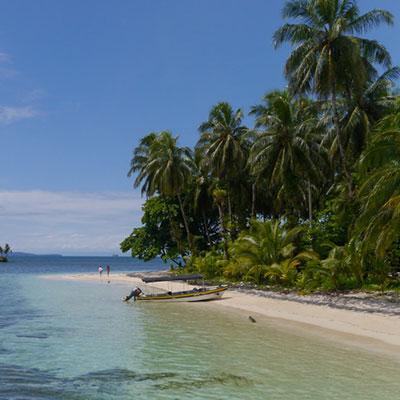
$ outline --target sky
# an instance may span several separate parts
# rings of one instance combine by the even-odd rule
[[[133,150],[143,136],[150,132],[168,130],[179,137],[179,145],[193,147],[198,139],[198,126],[207,119],[211,107],[221,101],[228,101],[235,109],[242,108],[245,114],[269,91],[284,88],[283,66],[291,50],[287,44],[277,50],[273,48],[272,35],[284,22],[280,16],[284,0],[147,0],[84,0],[15,0],[0,2],[0,244],[9,243],[14,251],[71,255],[108,255],[119,252],[119,243],[140,225],[144,200],[127,175]],[[394,27],[378,27],[368,35],[384,44],[391,53],[394,65],[400,65],[400,2],[396,0],[361,0],[357,3],[363,13],[375,8],[386,9],[396,15]],[[247,116],[244,121],[249,126],[253,123]]]

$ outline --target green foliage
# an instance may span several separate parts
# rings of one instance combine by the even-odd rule
[[[275,280],[280,283],[286,286],[291,286],[295,282],[298,275],[299,274],[297,268],[300,264],[299,259],[287,259],[278,264],[275,263],[268,267],[268,271],[264,274],[264,278],[267,278],[273,281]]]
[[[329,247],[324,245],[327,243],[332,243],[339,246],[344,245],[348,239],[348,232],[351,221],[351,214],[347,213],[341,215],[338,210],[338,200],[327,200],[326,203],[325,208],[315,213],[312,229],[308,229],[308,234],[305,238],[305,245],[311,246],[320,256],[322,259],[328,256],[329,251]]]
[[[199,130],[201,134],[197,147],[204,155],[203,164],[207,164],[212,176],[225,180],[234,176],[238,173],[245,163],[245,154],[241,139],[243,134],[247,132],[247,128],[241,125],[241,120],[243,116],[243,112],[240,108],[235,112],[228,102],[220,102],[211,109],[208,120],[200,125]],[[232,169],[232,165],[237,166]]]
[[[273,36],[275,48],[288,41],[295,47],[285,65],[285,74],[289,82],[289,88],[293,94],[315,93],[320,99],[331,99],[331,124],[334,128],[336,142],[339,150],[342,167],[348,183],[348,194],[352,197],[354,188],[349,165],[349,159],[346,151],[343,130],[343,124],[340,120],[337,98],[341,94],[348,98],[352,96],[359,98],[363,91],[369,78],[378,75],[373,64],[379,64],[386,68],[391,67],[391,58],[385,47],[381,45],[376,41],[357,37],[357,34],[366,32],[370,28],[381,23],[393,24],[394,15],[384,10],[373,10],[362,16],[355,2],[344,0],[329,1],[323,0],[306,0],[302,1],[292,0],[286,2],[283,11],[284,18],[294,18],[297,23],[287,23],[277,30]]]
[[[362,251],[362,244],[360,240],[355,237],[353,237],[350,241],[343,246],[338,246],[332,245],[328,257],[321,262],[324,274],[331,279],[335,289],[344,289],[343,284],[343,278],[347,278],[354,279],[354,287],[362,287],[365,272],[367,268],[367,260]]]
[[[8,253],[11,252],[11,249],[8,243],[6,243],[3,251],[6,256],[7,256]]]
[[[8,253],[11,252],[11,248],[7,242],[4,247],[4,248],[0,246],[0,262],[6,262],[8,261],[7,256]],[[3,255],[4,253],[4,257]]]
[[[239,278],[260,283],[266,279],[286,284],[293,283],[297,274],[297,268],[301,263],[301,259],[317,257],[315,253],[305,251],[295,255],[296,249],[293,243],[296,238],[301,234],[302,228],[285,229],[281,221],[269,221],[262,223],[257,221],[253,221],[248,232],[243,232],[236,241],[231,243],[229,251],[232,259],[227,265],[225,269],[225,275],[237,279]]]
[[[372,249],[378,258],[385,259],[387,251],[398,238],[400,229],[400,127],[380,132],[373,138],[371,145],[360,162],[361,171],[367,173],[359,193],[359,197],[362,204],[362,211],[359,223],[360,229],[365,229],[364,242],[364,247],[365,251]]]
[[[295,45],[284,67],[289,89],[270,92],[249,113],[255,117],[254,130],[242,125],[243,112],[240,108],[235,111],[226,101],[213,106],[207,120],[199,127],[200,137],[194,152],[177,144],[178,138],[165,131],[146,135],[134,150],[128,175],[135,174],[134,185],[149,197],[143,207],[142,227],[135,228],[130,236],[121,243],[121,249],[147,261],[157,256],[177,261],[178,256],[188,262],[185,269],[202,273],[208,279],[215,278],[292,287],[305,291],[374,287],[382,291],[389,287],[398,287],[397,275],[400,271],[400,97],[392,96],[392,81],[400,75],[400,68],[391,66],[390,53],[376,41],[357,36],[380,23],[393,24],[393,15],[383,10],[373,10],[362,16],[354,0],[288,0],[284,7],[284,18],[294,18],[296,23],[284,24],[274,35],[275,47],[287,42]],[[387,70],[379,77],[376,65],[382,66]],[[312,99],[303,96],[310,94],[317,95]]]
[[[252,107],[250,114],[256,115],[256,127],[265,129],[253,134],[254,142],[250,150],[248,165],[253,176],[263,176],[268,184],[276,186],[277,194],[274,204],[274,209],[286,212],[298,211],[300,202],[305,212],[300,214],[307,216],[307,206],[306,181],[317,183],[321,178],[321,172],[327,161],[325,149],[320,146],[321,132],[317,125],[319,121],[318,109],[313,101],[303,98],[294,100],[287,91],[275,91],[266,95],[263,99],[265,104]]]
[[[223,268],[223,253],[219,252],[214,249],[212,249],[201,256],[194,256],[187,265],[187,270],[191,272],[195,272],[199,273],[203,275],[205,279],[209,279],[218,278],[222,276]]]
[[[374,263],[374,267],[372,271],[371,278],[372,281],[376,282],[379,286],[379,290],[383,293],[387,288],[390,282],[389,275],[389,265],[385,260],[381,259],[376,259]]]
[[[125,253],[130,251],[132,256],[147,261],[151,260],[160,255],[165,260],[169,259],[176,260],[179,254],[179,250],[176,244],[171,237],[169,220],[165,202],[159,197],[154,197],[145,201],[142,209],[144,213],[142,220],[142,227],[134,229],[130,236],[121,243],[121,250]],[[171,213],[175,218],[178,213],[178,205],[169,199],[168,204]]]

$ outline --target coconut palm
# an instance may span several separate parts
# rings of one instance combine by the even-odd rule
[[[248,161],[251,173],[256,177],[265,176],[270,185],[278,185],[278,199],[292,199],[292,209],[295,203],[298,207],[299,193],[305,199],[308,193],[309,219],[312,224],[311,199],[311,182],[316,183],[321,176],[322,167],[325,163],[324,150],[320,145],[320,135],[317,128],[318,118],[318,110],[314,103],[306,99],[292,100],[287,91],[275,91],[268,94],[263,98],[264,104],[255,106],[251,108],[250,114],[256,116],[256,128],[264,127],[264,131],[259,131],[255,138]]]
[[[376,41],[362,38],[352,35],[361,34],[381,23],[393,24],[393,14],[383,10],[373,10],[361,16],[356,1],[352,0],[288,0],[283,9],[283,18],[296,18],[301,23],[295,24],[285,24],[273,34],[275,48],[286,42],[291,42],[296,47],[292,52],[285,65],[285,74],[289,81],[289,86],[294,93],[314,92],[321,98],[326,99],[331,98],[332,104],[333,120],[344,173],[347,179],[349,194],[353,195],[353,182],[344,145],[343,135],[337,104],[337,97],[340,93],[350,90],[361,93],[373,63],[378,63],[389,69],[391,62],[391,57],[385,48]]]
[[[221,232],[222,237],[223,241],[223,245],[224,255],[226,260],[229,260],[228,243],[228,235],[225,223],[225,215],[224,210],[225,202],[227,195],[226,190],[220,189],[215,189],[213,192],[213,196],[217,205],[219,213]]]
[[[11,249],[11,248],[8,243],[6,243],[3,251],[6,257],[8,254],[8,253],[12,252]]]
[[[398,127],[389,130],[385,130],[377,135],[372,142],[370,147],[361,160],[361,173],[367,173],[366,177],[360,189],[359,198],[362,203],[362,211],[360,221],[360,227],[365,229],[364,239],[365,249],[366,250],[373,246],[376,254],[380,259],[384,259],[387,250],[398,237],[400,226],[400,131]]]
[[[212,199],[211,192],[213,188],[214,184],[210,178],[204,166],[202,166],[203,155],[198,150],[194,154],[194,161],[195,169],[193,183],[193,187],[194,191],[193,196],[193,205],[195,211],[200,211],[202,216],[204,226],[204,230],[207,238],[208,245],[212,246],[212,241],[208,227],[208,223],[207,212],[212,206]]]
[[[150,159],[146,165],[144,172],[145,176],[151,176],[152,178],[149,184],[149,192],[152,196],[156,190],[163,196],[177,196],[188,239],[189,244],[192,254],[194,250],[193,238],[189,229],[188,220],[183,205],[181,194],[186,188],[192,177],[194,167],[191,150],[186,147],[179,148],[177,145],[178,136],[173,138],[171,132],[163,131],[152,141],[150,149]]]
[[[359,237],[356,234],[350,241],[343,246],[337,246],[330,242],[323,243],[326,247],[330,248],[327,258],[321,261],[321,268],[319,271],[324,275],[329,277],[334,284],[336,289],[339,289],[340,284],[339,279],[340,277],[351,276],[355,278],[360,288],[364,280],[364,276],[366,269],[368,258],[362,252],[362,243]]]
[[[297,269],[301,264],[301,257],[298,256],[296,257],[286,259],[279,264],[275,263],[268,267],[268,271],[264,274],[264,278],[267,278],[273,281],[277,281],[285,285],[290,285],[294,283],[298,275],[298,271]]]
[[[302,257],[317,257],[313,252],[304,252],[295,256],[296,248],[293,243],[298,237],[302,230],[300,227],[286,229],[280,220],[263,222],[253,221],[250,230],[242,233],[236,241],[231,244],[230,251],[233,261],[226,267],[228,276],[233,268],[236,276],[239,272],[246,278],[250,278],[254,280],[258,283],[265,277],[276,274],[278,270],[287,271],[297,265],[296,260]],[[288,264],[278,268],[278,266],[286,260],[290,260]]]
[[[192,176],[193,164],[191,150],[185,147],[179,148],[177,144],[178,137],[173,138],[170,132],[163,131],[158,134],[150,133],[142,139],[139,146],[134,151],[134,157],[131,162],[131,168],[128,173],[129,177],[133,172],[140,171],[134,183],[135,187],[143,183],[142,192],[151,197],[157,192],[162,196],[166,205],[171,226],[171,230],[175,241],[179,244],[179,236],[166,200],[166,196],[177,196],[188,239],[189,245],[192,253],[194,249],[193,238],[190,232],[187,217],[185,213],[182,201],[181,196]]]
[[[133,157],[130,164],[130,168],[127,174],[129,178],[133,174],[138,171],[138,174],[135,180],[134,185],[135,188],[139,187],[142,183],[141,193],[144,194],[149,195],[153,177],[146,169],[147,165],[150,160],[150,152],[151,146],[158,134],[152,132],[141,139],[139,146],[134,149],[133,153]]]
[[[386,107],[389,111],[379,122],[379,132],[389,131],[396,128],[396,127],[400,127],[400,95],[392,96],[384,101]]]
[[[225,182],[227,190],[229,217],[232,224],[231,182],[237,174],[244,166],[246,161],[245,154],[242,144],[242,139],[244,134],[248,129],[242,125],[242,119],[243,113],[240,108],[235,112],[228,102],[220,102],[211,109],[208,120],[200,125],[199,130],[201,135],[196,147],[204,153],[203,165],[206,165],[211,175]]]
[[[347,154],[349,154],[352,162],[360,158],[361,152],[365,149],[367,142],[371,137],[376,123],[382,118],[390,113],[394,106],[395,97],[390,94],[390,91],[393,87],[393,81],[399,77],[400,71],[400,67],[393,67],[375,79],[371,76],[367,82],[363,93],[360,95],[355,94],[346,96],[338,100],[338,107],[341,118],[340,123],[342,127],[344,144]],[[328,144],[330,149],[329,152],[331,159],[336,156],[338,149],[338,145],[332,118],[331,107],[331,102],[327,102],[325,106],[326,112],[320,124],[325,127],[327,133],[322,143],[324,145]]]
[[[134,149],[133,154],[134,156],[131,161],[128,173],[128,177],[132,176],[135,172],[139,172],[134,182],[134,187],[136,188],[142,185],[141,190],[142,195],[146,193],[146,197],[151,197],[154,193],[154,172],[149,167],[151,160],[152,162],[151,148],[153,143],[157,138],[159,134],[152,132],[141,139],[139,146]],[[174,240],[178,245],[179,248],[181,248],[178,234],[165,194],[160,193],[163,199],[166,208],[171,229],[171,233]]]

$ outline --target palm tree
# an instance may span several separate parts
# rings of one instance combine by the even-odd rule
[[[230,249],[230,253],[232,257],[232,263],[227,265],[227,274],[233,268],[237,276],[239,268],[243,277],[252,278],[259,284],[261,279],[270,275],[277,275],[279,270],[283,274],[298,265],[299,258],[314,258],[317,256],[312,252],[303,252],[295,256],[296,248],[293,243],[298,237],[303,228],[298,227],[290,229],[286,229],[280,220],[263,222],[253,221],[249,231],[242,233],[236,241],[231,244]],[[288,264],[280,265],[287,260],[289,260]],[[286,281],[286,277],[281,276],[282,280]]]
[[[193,182],[194,196],[193,202],[195,211],[200,210],[202,215],[205,233],[207,238],[208,245],[211,246],[212,242],[208,227],[208,219],[206,213],[212,206],[212,198],[210,194],[213,187],[213,182],[209,179],[209,175],[202,164],[202,160],[203,160],[201,152],[197,151],[194,154],[194,160],[195,170]]]
[[[141,190],[143,196],[145,192],[147,196],[149,195],[153,177],[152,174],[149,174],[146,168],[150,160],[150,154],[151,146],[158,134],[152,132],[141,139],[139,146],[135,148],[133,153],[134,157],[132,159],[130,164],[130,168],[128,172],[128,177],[132,176],[133,173],[139,171],[134,183],[134,187],[137,188],[142,184]]]
[[[208,120],[200,125],[199,129],[201,136],[196,146],[199,150],[204,152],[204,158],[203,163],[206,165],[212,176],[217,178],[225,182],[227,186],[228,207],[230,220],[232,224],[231,182],[240,170],[244,167],[246,161],[244,152],[241,142],[243,135],[248,129],[243,126],[241,121],[243,114],[241,108],[235,112],[228,102],[220,102],[211,109]]]
[[[189,245],[192,253],[194,249],[193,238],[190,232],[186,214],[185,213],[182,201],[181,196],[192,176],[193,164],[191,152],[187,147],[179,148],[177,144],[178,137],[173,138],[170,132],[163,131],[158,134],[150,133],[142,139],[139,146],[134,150],[134,154],[128,176],[137,171],[139,172],[134,184],[136,188],[142,183],[142,194],[145,193],[150,197],[156,192],[160,193],[166,206],[170,222],[172,235],[179,248],[179,235],[177,230],[167,203],[166,196],[177,196],[187,235]]]
[[[400,71],[400,67],[393,67],[375,79],[373,76],[369,78],[362,94],[360,95],[355,94],[346,96],[338,100],[338,104],[339,114],[342,116],[340,122],[343,132],[344,145],[347,151],[351,156],[351,162],[358,160],[368,141],[372,136],[375,125],[380,119],[389,114],[393,108],[394,98],[389,92],[393,86],[393,81],[399,77]],[[325,106],[327,110],[320,124],[325,127],[327,133],[324,138],[322,144],[329,144],[330,150],[329,152],[332,159],[336,155],[338,148],[337,139],[333,125],[330,101]]]
[[[157,138],[159,134],[152,132],[141,139],[139,146],[134,149],[133,154],[134,156],[131,161],[128,173],[128,177],[132,176],[135,172],[139,172],[134,182],[134,187],[136,188],[142,185],[141,190],[142,195],[146,193],[146,197],[151,197],[154,193],[154,174],[149,167],[150,162],[152,161],[151,148],[153,143]],[[169,222],[170,220],[171,231],[173,238],[180,248],[178,235],[166,197],[161,193],[167,211]]]
[[[163,131],[152,141],[150,149],[150,159],[146,165],[144,172],[145,176],[152,177],[151,182],[149,182],[149,194],[152,195],[156,190],[163,196],[177,196],[188,239],[189,247],[193,254],[194,248],[193,237],[189,229],[188,221],[184,209],[181,194],[186,188],[192,177],[194,166],[190,149],[186,147],[179,148],[177,145],[178,136],[173,138],[171,132]]]
[[[390,110],[379,122],[379,131],[382,132],[386,130],[392,130],[392,129],[400,126],[400,95],[395,96],[391,96],[388,100],[387,98],[385,102],[386,107]]]
[[[320,262],[322,269],[318,270],[321,272],[332,280],[336,289],[339,289],[340,281],[339,276],[353,276],[357,281],[359,287],[361,287],[363,282],[367,263],[367,259],[363,253],[362,255],[362,243],[358,237],[354,236],[350,241],[343,246],[334,245],[333,243],[327,242],[323,245],[331,249],[326,259]]]
[[[8,243],[6,243],[3,251],[6,257],[8,254],[8,253],[12,252],[10,247]]]
[[[256,128],[264,127],[265,131],[259,131],[250,152],[248,162],[252,174],[257,177],[265,175],[270,185],[279,185],[278,198],[291,198],[293,203],[298,206],[298,194],[302,192],[304,200],[308,191],[309,221],[312,225],[312,218],[311,181],[316,182],[321,176],[321,166],[325,164],[324,149],[320,147],[320,136],[317,128],[318,118],[318,110],[314,103],[306,99],[292,100],[287,91],[275,91],[268,94],[263,98],[264,104],[255,106],[251,108],[250,114],[256,116]],[[307,188],[300,184],[307,181]]]
[[[373,247],[378,258],[383,259],[387,250],[398,237],[400,225],[400,129],[397,127],[387,130],[385,129],[374,137],[370,147],[361,160],[361,173],[366,176],[361,186],[359,196],[362,206],[359,224],[361,229],[365,229],[364,238],[365,250]]]
[[[331,99],[334,125],[343,168],[348,184],[349,195],[353,195],[353,182],[344,145],[343,136],[337,105],[337,96],[342,92],[350,90],[361,93],[373,63],[378,63],[389,69],[391,62],[391,58],[385,47],[375,41],[362,38],[352,35],[363,33],[382,22],[392,25],[394,16],[385,10],[373,10],[361,16],[355,0],[292,0],[286,2],[283,11],[283,18],[295,18],[303,23],[295,24],[286,24],[276,31],[273,36],[275,49],[285,42],[290,42],[296,47],[292,52],[285,65],[285,74],[289,81],[289,85],[293,93],[299,94],[307,92],[313,92],[323,99]]]
[[[227,195],[226,191],[221,189],[215,189],[213,192],[213,196],[217,205],[219,213],[220,222],[222,238],[223,238],[223,243],[224,255],[226,260],[229,260],[228,243],[228,235],[225,223],[225,218],[224,207],[225,199]]]

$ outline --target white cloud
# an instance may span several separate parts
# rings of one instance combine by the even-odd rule
[[[0,77],[2,78],[9,79],[14,78],[17,74],[18,76],[18,72],[13,69],[9,66],[12,62],[8,54],[4,53],[5,52],[0,52]]]
[[[0,124],[10,124],[21,120],[33,118],[41,113],[31,105],[20,106],[0,105]],[[11,67],[12,61],[8,54],[0,51],[0,79],[8,80],[14,78],[18,75],[18,72]],[[35,89],[22,96],[22,102],[26,104],[35,102],[45,95],[45,91],[42,89]]]
[[[0,106],[0,122],[5,124],[9,124],[23,119],[33,118],[39,114],[39,111],[35,109],[31,106],[17,107],[4,106]]]
[[[10,61],[9,55],[3,52],[0,52],[0,63],[9,63]]]
[[[132,232],[133,227],[140,226],[140,221],[142,214],[141,207],[144,201],[137,192],[114,192],[92,193],[70,192],[53,192],[37,190],[33,191],[0,191],[0,243],[7,242],[11,245],[14,251],[23,251],[41,253],[60,253],[64,254],[79,253],[116,253],[119,249],[119,243]]]
[[[21,101],[25,103],[31,103],[36,102],[46,96],[46,92],[44,89],[40,88],[32,90],[30,92],[26,93],[21,97]]]

